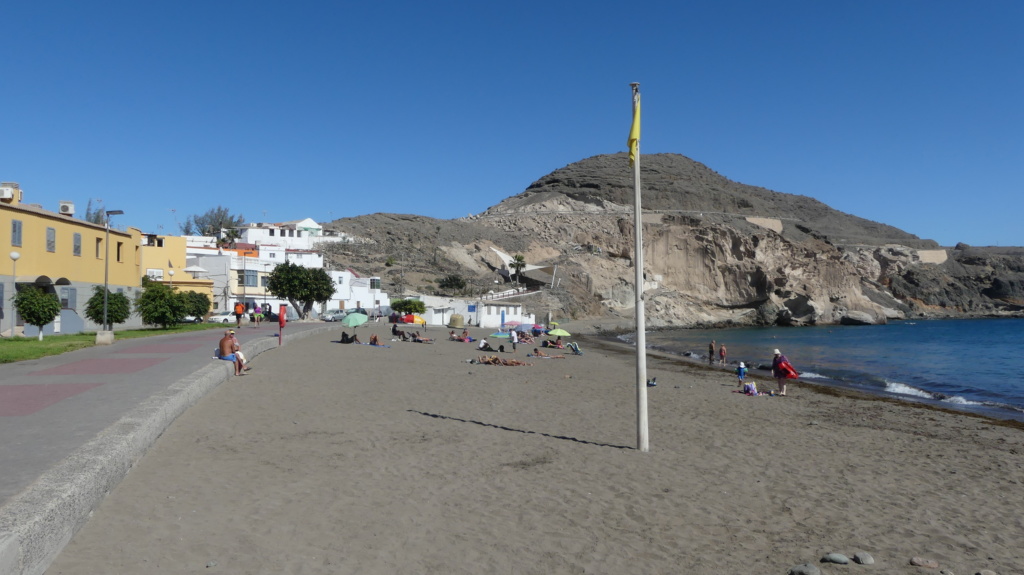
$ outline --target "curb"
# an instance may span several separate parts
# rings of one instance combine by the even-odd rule
[[[177,417],[211,391],[233,376],[233,366],[218,360],[186,376],[163,391],[149,398],[44,474],[0,510],[0,575],[42,575],[106,496],[123,478]],[[252,358],[279,345],[275,338],[265,338],[245,344],[242,351]],[[336,326],[324,326],[282,336],[283,344],[336,330]]]

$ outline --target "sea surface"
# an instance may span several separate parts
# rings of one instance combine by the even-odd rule
[[[774,349],[779,348],[801,374],[801,379],[820,384],[840,386],[917,402],[932,403],[1007,419],[1024,420],[1024,377],[1020,374],[1024,359],[1024,319],[973,319],[969,320],[923,320],[901,321],[878,326],[851,326],[744,328],[707,330],[701,329],[678,329],[647,332],[647,347],[707,361],[708,345],[712,339],[727,346],[729,364],[733,368],[741,360],[751,368],[770,366]],[[752,369],[749,376],[756,381],[775,384],[768,373]]]

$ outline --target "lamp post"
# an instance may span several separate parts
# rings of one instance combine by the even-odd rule
[[[9,255],[12,261],[13,291],[11,295],[11,301],[13,301],[13,297],[16,296],[16,284],[17,280],[16,271],[16,264],[21,255],[18,251],[12,251]],[[11,318],[11,332],[10,337],[14,337],[16,325],[15,315],[12,304],[11,309],[12,313]]]
[[[173,290],[173,277],[175,274],[175,270],[171,269],[169,271],[170,280],[169,285],[170,283],[169,287]]]
[[[108,300],[109,260],[109,245],[110,217],[114,215],[121,215],[125,213],[121,210],[107,210],[105,213],[105,245],[104,286],[103,311],[103,327],[104,331],[112,331],[108,323]]]
[[[267,309],[267,284],[263,286],[264,296],[263,308],[265,312]],[[267,277],[269,272],[268,273],[270,263],[263,263],[265,270],[265,280],[263,281],[268,281]]]

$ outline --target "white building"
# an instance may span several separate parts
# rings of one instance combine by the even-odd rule
[[[377,277],[363,278],[351,270],[328,272],[335,284],[335,292],[333,298],[326,304],[326,310],[341,309],[362,308],[371,313],[383,311],[387,312],[390,305],[390,300],[387,293],[381,290],[381,279]]]
[[[497,329],[510,322],[516,322],[520,325],[531,326],[536,323],[534,314],[526,313],[521,303],[496,300],[476,299],[472,300],[441,296],[430,296],[424,295],[417,298],[424,302],[427,310],[423,317],[429,325],[447,325],[453,314],[461,314],[466,325]]]
[[[324,230],[322,226],[310,218],[301,220],[275,223],[251,223],[246,227],[235,228],[241,233],[241,242],[259,245],[270,244],[280,246],[286,249],[305,250],[314,250],[317,243],[329,241],[340,242],[351,242],[352,238],[346,234],[340,233],[330,230]]]
[[[314,248],[322,241],[352,241],[346,236],[325,232],[314,220],[308,219],[298,221],[268,224],[256,223],[236,229],[242,234],[232,247],[218,247],[218,238],[201,236],[186,236],[187,263],[208,270],[195,276],[214,281],[214,312],[233,309],[235,302],[242,301],[249,310],[256,305],[269,305],[274,310],[278,310],[280,305],[290,303],[270,295],[267,289],[268,278],[277,265],[286,262],[312,269],[323,269],[324,256]],[[357,307],[379,309],[390,304],[387,293],[382,291],[380,277],[362,278],[352,270],[328,272],[335,286],[335,293],[327,303],[326,309],[343,309]],[[317,314],[324,312],[319,303],[313,306],[312,313]]]

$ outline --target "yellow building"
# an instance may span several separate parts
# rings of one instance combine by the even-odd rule
[[[38,205],[23,203],[23,191],[15,183],[0,183],[0,299],[3,315],[0,319],[0,332],[9,336],[15,322],[12,301],[17,285],[33,284],[59,296],[63,310],[57,321],[44,328],[44,332],[74,333],[99,328],[84,317],[85,304],[92,295],[94,286],[103,286],[105,272],[111,292],[123,292],[134,301],[141,283],[140,263],[141,231],[130,227],[123,231],[91,223],[74,217],[74,206],[69,202],[61,202],[57,212],[47,210]],[[128,323],[142,325],[136,315]]]
[[[193,272],[187,271],[186,260],[186,237],[150,234],[146,234],[142,236],[141,267],[141,274],[154,281],[162,282],[180,291],[192,291],[206,294],[213,303],[213,280],[196,278]]]

